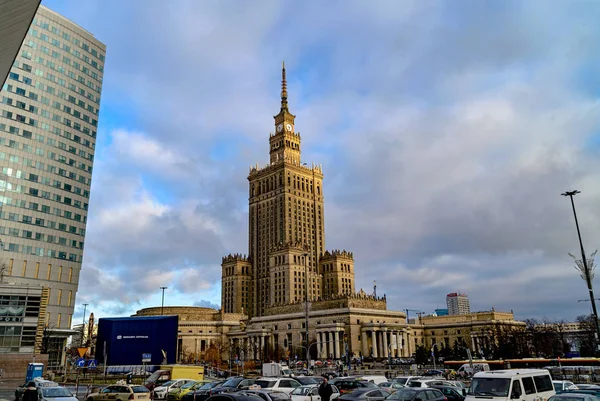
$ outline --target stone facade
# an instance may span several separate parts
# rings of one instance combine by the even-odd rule
[[[477,355],[489,337],[490,330],[495,326],[499,326],[524,327],[526,323],[514,320],[514,316],[512,312],[498,312],[494,310],[490,311],[478,312],[459,315],[437,316],[425,316],[421,317],[419,322],[414,326],[420,335],[415,335],[415,341],[421,341],[419,345],[424,345],[428,350],[434,344],[451,347],[457,342],[469,348]]]

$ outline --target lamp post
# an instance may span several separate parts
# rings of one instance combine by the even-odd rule
[[[307,258],[309,254],[306,250],[303,254],[304,258],[305,272],[305,325],[306,331],[305,329],[306,341],[306,355],[307,367],[308,365],[309,355],[308,351],[309,345],[309,311],[308,306],[309,298],[308,281],[309,283],[308,271]]]
[[[82,347],[84,346],[84,342],[85,324],[85,317],[86,311],[88,304],[86,303],[83,304],[84,308],[82,324],[81,339],[81,345]]]
[[[437,345],[437,343],[433,343],[435,344],[432,344],[431,351],[432,358],[433,360],[434,370],[436,370],[436,361],[435,352],[435,348]]]
[[[161,317],[164,313],[164,294],[165,290],[169,287],[163,286],[159,288],[162,290],[162,294],[161,311]]]
[[[600,341],[600,324],[598,320],[598,316],[592,284],[592,273],[588,265],[588,261],[585,253],[575,208],[573,196],[580,193],[582,191],[575,190],[571,191],[567,191],[561,194],[570,198],[577,231],[581,254],[581,261],[582,267],[576,260],[577,268],[580,270],[582,278],[586,281],[589,293],[596,330],[596,337],[597,341]],[[592,263],[593,265],[593,258]]]

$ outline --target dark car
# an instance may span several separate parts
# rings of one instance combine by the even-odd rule
[[[251,389],[247,390],[242,390],[235,394],[246,394],[259,396],[263,401],[287,401],[291,400],[291,396],[283,392],[266,390],[264,389]]]
[[[446,401],[446,397],[442,393],[440,390],[432,388],[412,388],[408,388],[400,389],[388,397],[387,400],[394,401],[425,401],[423,400],[432,401]]]
[[[593,395],[588,394],[576,393],[571,394],[570,392],[566,392],[549,397],[548,401],[598,401],[599,399]]]
[[[227,380],[217,387],[215,387],[211,390],[212,394],[228,393],[235,392],[241,390],[246,390],[256,381],[253,379],[247,379],[243,377],[232,377]]]
[[[318,384],[317,380],[314,379],[316,378],[309,376],[297,376],[293,378],[303,385]]]
[[[375,389],[380,387],[371,382],[366,381],[362,380],[340,380],[335,382],[335,386],[339,389],[341,394],[346,394],[351,393],[360,389]]]
[[[390,395],[390,393],[386,391],[375,386],[374,388],[361,388],[354,391],[350,393],[343,394],[340,398],[341,401],[383,401],[387,399]]]
[[[572,390],[567,390],[560,393],[561,394],[566,394],[564,395],[573,394],[587,394],[595,396],[600,398],[600,388],[595,387],[591,387],[591,388]]]
[[[259,396],[251,394],[227,393],[221,393],[212,396],[207,399],[207,401],[264,401]]]
[[[212,389],[220,386],[226,381],[220,381],[214,382],[206,383],[197,389],[189,392],[184,395],[181,399],[181,401],[203,401],[212,395]]]
[[[466,388],[460,388],[451,386],[437,385],[431,385],[430,388],[434,388],[440,390],[445,397],[450,401],[463,401],[466,397]]]

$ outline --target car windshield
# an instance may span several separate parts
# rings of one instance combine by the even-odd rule
[[[483,377],[479,378],[474,378],[469,389],[469,393],[476,396],[507,397],[510,385],[510,379],[506,378],[496,378]]]
[[[244,379],[241,378],[233,378],[229,379],[222,384],[222,387],[237,387],[239,383]]]
[[[269,394],[272,400],[289,400],[290,397],[285,393],[283,392],[270,392]]]
[[[135,393],[147,393],[151,392],[144,386],[141,386],[137,385],[139,386],[131,386],[132,391]]]
[[[188,389],[192,387],[198,383],[192,381],[192,382],[187,383],[180,388],[184,389]]]
[[[294,389],[291,394],[294,395],[307,395],[310,390],[313,387],[298,387]]]
[[[217,386],[221,384],[220,382],[209,382],[211,383],[206,383],[199,387],[199,390],[207,390]]]
[[[303,384],[316,384],[317,382],[314,378],[310,377],[297,377],[296,380]]]
[[[402,389],[398,391],[397,391],[391,395],[386,399],[390,400],[394,400],[409,401],[413,399],[417,393],[418,391],[416,390]]]
[[[398,377],[393,379],[393,382],[399,383],[403,385],[405,385],[408,379],[409,378],[407,378]]]
[[[585,398],[584,394],[579,397],[575,397],[571,395],[556,395],[550,398],[553,401],[583,401]]]
[[[61,387],[52,387],[48,388],[44,388],[41,390],[44,398],[50,398],[69,397],[73,397],[72,393],[65,388]]]
[[[162,384],[161,387],[167,387],[175,383],[175,380],[171,380],[169,381],[168,381]]]
[[[255,384],[260,386],[262,388],[271,388],[275,385],[276,381],[272,380],[273,381],[263,380],[257,380],[256,379]]]

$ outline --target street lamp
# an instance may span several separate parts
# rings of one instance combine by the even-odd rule
[[[165,286],[164,287],[160,287],[161,291],[162,289],[162,294],[161,311],[161,316],[163,315],[164,311],[164,295],[165,289],[169,288]]]
[[[82,326],[81,341],[81,345],[82,347],[84,346],[84,342],[85,324],[85,317],[86,311],[88,304],[86,303],[83,304],[84,308]]]
[[[577,266],[576,268],[580,271],[582,277],[587,283],[593,315],[596,331],[596,339],[600,342],[600,324],[598,320],[598,316],[592,284],[592,279],[593,273],[590,269],[583,245],[579,226],[574,203],[573,196],[580,193],[582,191],[575,190],[571,191],[567,191],[561,194],[561,195],[569,197],[571,202],[580,246],[581,255],[581,259],[579,262],[573,255],[569,255],[574,258]],[[593,258],[594,253],[591,258],[592,266],[593,268]]]
[[[309,298],[308,281],[309,283],[308,271],[307,258],[309,254],[306,250],[303,254],[304,258],[305,272],[305,311],[306,345],[306,360],[308,365],[309,356],[308,352],[309,344],[309,313],[308,306]]]
[[[437,345],[437,343],[433,343],[435,344],[432,344],[431,351],[432,358],[433,360],[434,370],[436,370],[436,361],[435,352],[435,348]]]

